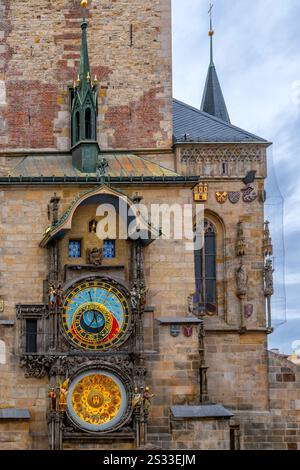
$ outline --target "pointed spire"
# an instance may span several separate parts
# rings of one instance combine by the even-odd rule
[[[80,64],[79,73],[77,81],[80,86],[81,84],[81,94],[84,95],[86,91],[90,86],[90,73],[89,56],[88,52],[87,33],[87,29],[88,25],[86,19],[86,9],[88,4],[87,0],[82,0],[81,5],[83,12],[83,19],[81,24],[82,36],[81,41]]]
[[[230,123],[230,119],[217,74],[213,59],[213,39],[214,33],[212,21],[212,11],[214,5],[210,4],[209,12],[210,18],[210,29],[208,34],[210,38],[210,62],[206,82],[201,105],[201,111],[205,112],[218,118],[226,122]]]
[[[81,6],[83,10],[83,18],[81,26],[82,35],[81,39],[80,60],[79,72],[77,78],[74,82],[71,116],[72,137],[71,141],[72,159],[73,164],[79,171],[86,173],[96,173],[98,155],[100,150],[97,140],[97,115],[98,107],[97,102],[98,90],[96,77],[92,81],[89,60],[87,34],[86,8],[88,4],[88,0],[81,0]]]

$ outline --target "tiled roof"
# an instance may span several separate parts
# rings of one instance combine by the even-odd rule
[[[72,158],[70,154],[58,154],[56,155],[30,155],[26,157],[13,168],[10,172],[10,176],[36,177],[37,176],[66,176],[70,177],[85,176],[72,166]],[[111,177],[122,176],[120,177],[143,176],[158,176],[177,176],[177,173],[162,166],[137,155],[129,154],[122,154],[112,153],[104,155],[109,165],[107,171],[107,175]]]
[[[215,142],[230,143],[268,143],[266,140],[239,128],[229,123],[208,114],[182,102],[174,99],[173,102],[173,124],[174,128],[173,132],[174,138],[174,142],[200,142],[211,143]]]

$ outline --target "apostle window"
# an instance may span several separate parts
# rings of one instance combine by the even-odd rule
[[[104,240],[103,247],[103,257],[107,259],[111,259],[116,257],[116,251],[115,244],[115,240]]]
[[[74,258],[72,259],[81,258],[82,247],[81,246],[81,240],[70,240],[69,243],[69,258]]]

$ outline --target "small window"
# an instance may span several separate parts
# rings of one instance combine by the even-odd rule
[[[91,109],[89,108],[87,108],[85,112],[85,135],[86,139],[91,139],[92,137],[92,131],[91,114]]]
[[[72,259],[81,258],[82,249],[81,242],[80,240],[70,240],[69,243],[69,258],[74,258]]]
[[[115,245],[115,240],[104,240],[103,249],[103,257],[107,259],[110,259],[115,258],[116,254]]]
[[[37,351],[37,320],[33,319],[27,319],[26,322],[26,353],[36,353]]]
[[[98,222],[94,219],[89,222],[89,233],[95,233],[97,232],[97,228]]]
[[[75,142],[78,142],[80,139],[80,115],[79,111],[77,111],[75,117]]]

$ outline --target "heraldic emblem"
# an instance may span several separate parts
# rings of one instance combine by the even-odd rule
[[[216,199],[219,204],[223,204],[226,203],[226,202],[228,198],[228,193],[226,192],[216,192]]]

